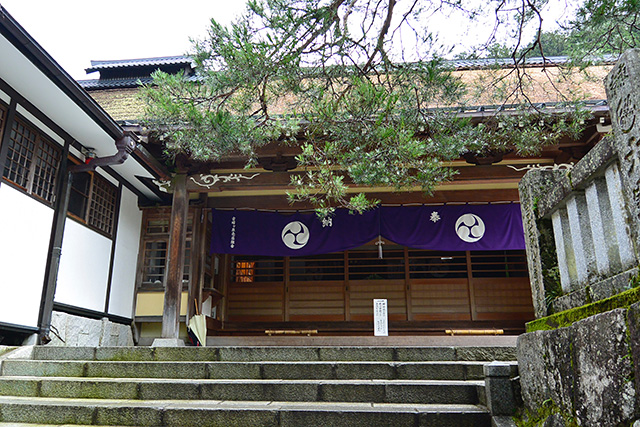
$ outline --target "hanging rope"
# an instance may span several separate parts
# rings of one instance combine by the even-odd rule
[[[385,243],[381,238],[380,234],[378,237],[378,241],[374,244],[377,246],[378,246],[378,257],[379,259],[383,259],[383,249],[382,245],[386,244]]]

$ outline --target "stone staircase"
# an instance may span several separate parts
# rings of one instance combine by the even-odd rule
[[[515,360],[515,348],[507,347],[265,347],[208,347],[204,348],[132,347],[119,348],[43,347],[21,348],[0,360],[0,426],[55,425],[188,426],[446,426],[490,426],[491,417],[486,406],[483,367],[490,360]]]

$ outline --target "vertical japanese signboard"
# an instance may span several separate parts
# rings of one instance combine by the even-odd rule
[[[373,299],[374,325],[374,336],[388,336],[388,312],[387,299]]]

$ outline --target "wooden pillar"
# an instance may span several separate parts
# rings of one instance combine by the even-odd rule
[[[411,288],[410,271],[409,249],[405,245],[404,250],[404,265],[405,287],[406,319],[408,321],[413,321],[412,301]]]
[[[468,291],[470,314],[471,320],[477,320],[477,315],[475,299],[475,291],[473,275],[472,266],[471,255],[470,251],[466,251],[467,276],[468,282]]]
[[[180,307],[184,266],[184,258],[189,198],[186,189],[186,174],[177,174],[174,179],[172,187],[174,191],[173,195],[169,235],[169,243],[165,282],[165,292],[162,327],[162,338],[177,339],[179,335],[179,327]]]
[[[204,256],[208,256],[208,248],[205,248],[206,234],[206,221],[204,209],[200,206],[195,209],[193,223],[193,231],[191,243],[191,272],[188,290],[187,323],[192,316],[196,314],[195,310],[196,304],[198,313],[201,313],[202,307],[202,292],[204,276]],[[200,197],[206,204],[206,192]]]
[[[290,257],[284,257],[284,272],[283,295],[283,321],[290,321],[289,306],[289,294],[290,272]]]
[[[222,301],[221,308],[220,320],[224,322],[228,319],[228,305],[230,289],[231,284],[230,283],[231,277],[230,270],[231,256],[228,254],[224,254],[220,259],[219,269],[220,269],[221,292],[222,292],[224,296]]]

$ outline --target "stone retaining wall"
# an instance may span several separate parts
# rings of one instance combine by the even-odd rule
[[[528,409],[534,414],[550,406],[556,409],[561,415],[557,419],[565,423],[572,418],[580,425],[597,427],[606,426],[629,425],[640,418],[640,407],[638,402],[640,388],[640,302],[627,309],[619,309],[596,315],[575,323],[571,326],[550,331],[538,331],[521,335],[517,345],[522,397]]]
[[[62,346],[85,346],[89,347],[108,346],[133,346],[134,344],[131,326],[115,323],[106,318],[98,320],[73,315],[61,312],[54,311],[52,318],[52,331],[51,335],[52,341],[47,345]]]

